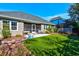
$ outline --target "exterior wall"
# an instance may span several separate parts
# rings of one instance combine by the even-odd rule
[[[36,32],[38,32],[38,34],[41,30],[41,24],[36,24]]]
[[[56,28],[56,26],[54,25],[51,26],[52,28]]]
[[[72,33],[72,28],[60,28],[59,31],[62,32],[68,33]]]
[[[45,24],[44,27],[44,29],[47,29],[48,27],[49,26]]]
[[[2,34],[3,24],[2,20],[0,20],[0,38],[2,38]]]
[[[41,25],[41,30],[43,33],[44,29],[44,25]]]
[[[22,35],[23,35],[24,27],[24,23],[22,22],[17,22],[17,28],[18,26],[17,30],[10,30],[11,34],[11,36],[16,36],[17,34]],[[3,26],[3,22],[4,21],[0,20],[0,38],[2,38],[2,32]]]
[[[17,30],[12,30],[10,28],[11,36],[16,36],[16,35],[23,35],[24,32],[24,23],[22,22],[17,21]],[[36,30],[37,33],[39,30],[41,30],[41,32],[44,32],[45,28],[44,28],[44,24],[40,24],[38,25],[38,24],[36,26],[37,29]],[[3,21],[2,20],[0,20],[0,37],[2,37]],[[29,30],[29,31],[32,30],[32,29],[29,30],[29,28],[27,28],[28,26],[26,26],[26,29]],[[11,27],[11,24],[10,24],[10,27]],[[11,22],[11,21],[10,21]],[[27,24],[26,24],[27,25]]]
[[[31,31],[31,28],[32,24],[24,23],[24,31]]]
[[[17,30],[9,30],[11,31],[11,35],[14,36],[19,35],[23,35],[24,27],[24,23],[22,22],[17,22],[17,28],[18,26]]]
[[[34,24],[28,23],[24,23],[24,32],[35,32],[33,31],[38,32],[42,31],[41,30],[41,24]]]

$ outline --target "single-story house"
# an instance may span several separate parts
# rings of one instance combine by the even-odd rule
[[[9,24],[10,31],[12,36],[14,36],[18,34],[23,35],[24,32],[34,32],[32,31],[37,32],[41,32],[39,31],[43,32],[44,30],[45,29],[46,29],[49,24],[53,26],[55,25],[51,23],[37,16],[36,16],[29,14],[21,12],[13,11],[1,11],[0,14],[0,35],[2,35],[3,25],[5,22],[8,26]]]
[[[64,23],[59,24],[59,30],[57,31],[64,33],[68,33],[70,34],[74,31],[72,30],[73,28],[70,22],[71,22],[70,19],[66,19],[65,18]]]

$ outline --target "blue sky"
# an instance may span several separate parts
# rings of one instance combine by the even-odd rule
[[[41,17],[47,20],[48,20],[53,17],[60,16],[64,18],[68,18],[68,9],[70,6],[70,4],[66,3],[0,3],[0,11],[20,11],[34,15],[40,16]]]

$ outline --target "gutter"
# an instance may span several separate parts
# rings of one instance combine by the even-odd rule
[[[40,22],[27,19],[19,18],[11,16],[1,15],[0,16],[1,17],[6,18],[15,19],[19,21],[32,23],[41,24],[46,24],[48,23],[44,23]],[[55,24],[49,23],[50,25],[54,25]],[[27,20],[28,20],[28,21],[27,22]]]

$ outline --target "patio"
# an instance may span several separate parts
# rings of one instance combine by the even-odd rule
[[[37,34],[33,36],[35,37],[34,38],[38,37],[47,36],[51,34]]]
[[[28,39],[31,38],[35,38],[45,36],[51,35],[49,34],[39,34],[35,33],[37,34],[31,33],[24,36],[24,37]]]

